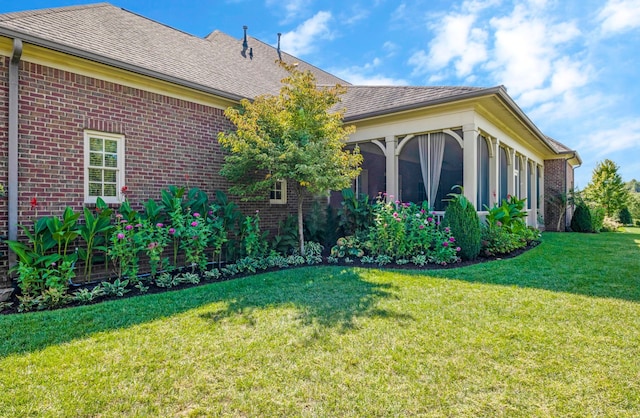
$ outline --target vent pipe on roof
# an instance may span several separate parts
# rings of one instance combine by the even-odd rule
[[[280,61],[282,61],[281,50],[281,45],[280,47],[281,39],[281,33],[277,33],[278,40],[277,43],[277,50],[278,56]]]
[[[249,58],[252,59],[253,59],[253,49],[251,48],[249,48]]]
[[[244,34],[243,47],[243,51],[245,51],[248,49],[247,32],[248,26],[244,25],[246,26],[243,26]]]

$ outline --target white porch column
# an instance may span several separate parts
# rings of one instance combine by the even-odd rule
[[[517,158],[516,153],[514,149],[507,149],[508,159],[508,164],[510,163],[507,168],[508,172],[508,195],[515,196],[515,182],[516,178],[515,169],[515,158]]]
[[[398,198],[398,172],[396,150],[398,141],[396,136],[386,136],[385,139],[386,149],[385,153],[386,161],[386,191],[388,196],[393,195],[394,199]]]
[[[490,189],[489,206],[491,207],[498,202],[498,198],[500,184],[499,169],[499,140],[496,138],[490,138],[490,183]]]
[[[536,175],[536,166],[534,161],[529,160],[527,163],[529,171],[529,176],[527,176],[527,180],[531,191],[531,198],[529,202],[530,211],[529,216],[529,220],[528,225],[535,227],[537,227],[537,212],[536,207],[537,203],[537,199],[536,182],[535,183]]]
[[[464,195],[469,201],[474,203],[474,207],[478,210],[478,201],[477,196],[478,180],[478,127],[474,124],[467,124],[463,126],[463,183]]]

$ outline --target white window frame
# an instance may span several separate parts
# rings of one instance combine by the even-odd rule
[[[121,134],[109,133],[90,130],[84,130],[84,197],[85,203],[96,203],[97,196],[89,196],[89,179],[90,157],[90,138],[99,138],[105,140],[115,140],[117,144],[116,191],[116,196],[99,196],[107,203],[120,203],[123,197],[121,189],[125,184],[125,136]],[[97,168],[105,168],[103,167],[96,167]]]
[[[287,184],[286,180],[276,180],[272,187],[270,191],[270,198],[269,200],[271,204],[287,204]],[[280,193],[280,198],[276,198],[278,193]]]

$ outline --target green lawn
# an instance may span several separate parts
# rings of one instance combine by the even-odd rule
[[[335,267],[312,267],[267,274],[168,293],[115,301],[87,307],[0,317],[0,416],[101,416],[491,416],[522,417],[577,416],[640,416],[640,228],[628,229],[625,234],[544,234],[542,245],[518,257],[459,269],[425,271],[388,271]]]

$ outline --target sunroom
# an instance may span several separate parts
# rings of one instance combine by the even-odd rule
[[[345,121],[356,125],[356,131],[348,140],[348,148],[358,146],[363,156],[362,172],[354,182],[354,189],[373,198],[384,192],[389,199],[418,203],[426,201],[436,214],[442,215],[447,205],[447,196],[455,186],[462,186],[464,195],[473,202],[482,217],[487,209],[511,195],[526,199],[527,225],[543,228],[542,216],[544,212],[544,161],[556,157],[546,138],[507,95],[503,87],[454,94],[445,100],[441,98],[414,108],[393,109],[375,114],[349,115],[348,106]],[[397,93],[402,94],[406,89],[399,87]],[[374,95],[377,88],[371,87],[370,93]],[[392,94],[388,87],[382,93]],[[429,88],[423,88],[426,95]],[[349,104],[348,95],[345,104]]]

